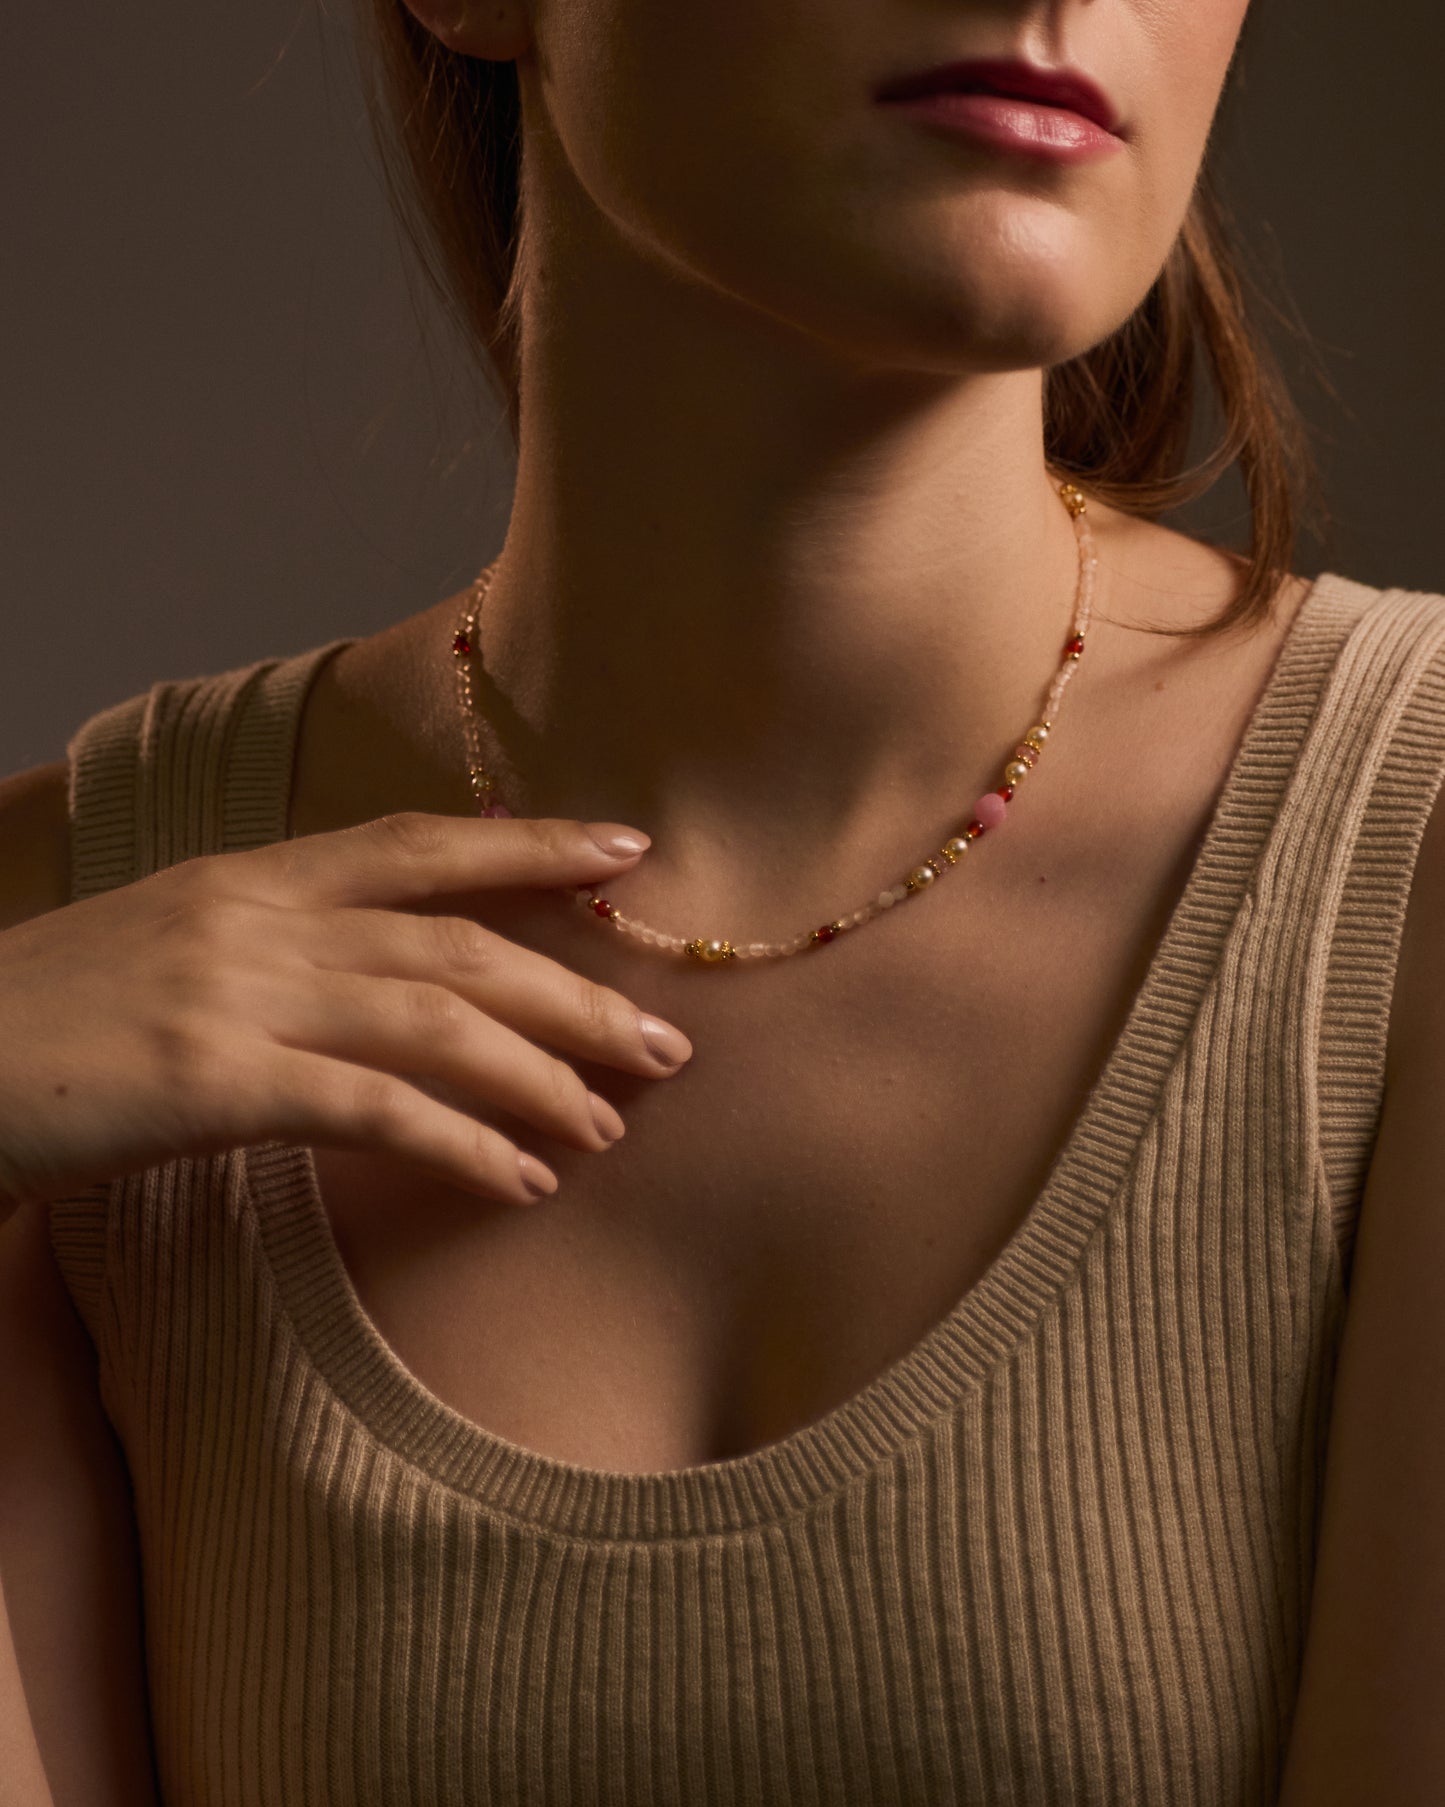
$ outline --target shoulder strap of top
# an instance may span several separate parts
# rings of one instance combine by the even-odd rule
[[[351,641],[338,640],[285,659],[270,659],[215,676],[161,683],[90,718],[69,742],[72,896],[79,900],[204,853],[240,850],[285,838],[298,725],[310,686],[326,661]]]
[[[1317,1133],[1342,1264],[1348,1272],[1359,1206],[1383,1102],[1388,1029],[1400,941],[1419,847],[1445,772],[1445,596],[1398,589],[1380,590],[1331,574],[1321,578],[1308,625],[1324,678],[1256,883],[1256,898],[1281,921],[1277,966],[1298,963],[1303,1026],[1315,1032],[1314,1078],[1303,1107],[1318,1112]]]
[[[68,743],[72,901],[130,883],[189,857],[262,845],[286,837],[298,727],[309,688],[328,658],[352,642],[343,638],[284,659],[270,658],[215,676],[157,683],[147,692],[113,705],[85,721]],[[48,1206],[51,1241],[58,1267],[97,1349],[103,1353],[107,1224],[113,1190],[140,1193],[149,1177],[141,1174],[103,1183]]]

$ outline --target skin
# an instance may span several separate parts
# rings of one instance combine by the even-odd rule
[[[672,925],[695,895],[765,939],[796,929],[796,899],[868,894],[878,873],[916,857],[923,800],[956,793],[958,771],[987,771],[1033,710],[1071,616],[1074,542],[1042,461],[1041,371],[1091,346],[1126,318],[1151,285],[1181,221],[1246,8],[1168,0],[921,9],[863,0],[752,0],[678,6],[662,0],[496,0],[456,19],[415,11],[461,53],[519,63],[535,275],[525,302],[528,373],[516,500],[482,638],[492,682],[477,698],[491,732],[550,816],[638,823],[655,843],[628,883],[639,914]],[[1391,1028],[1391,1100],[1368,1196],[1335,1419],[1320,1575],[1287,1806],[1439,1799],[1442,1763],[1427,1682],[1444,1660],[1438,1539],[1445,1475],[1414,1428],[1445,1384],[1445,1353],[1423,1282],[1441,1266],[1435,1213],[1396,1206],[1432,1195],[1435,1105],[1445,1075],[1436,928],[1445,916],[1445,815],[1437,815],[1421,852]],[[1142,842],[1208,807],[1279,638],[1274,628],[1236,652],[1179,651],[1138,629],[1216,614],[1234,578],[1230,561],[1190,540],[1094,507],[1102,567],[1089,666],[1095,702],[1075,692],[1079,788],[1040,803],[1039,838],[1060,872],[1078,865],[1067,832],[1126,748]],[[345,685],[320,687],[302,758],[300,833],[409,806],[463,813],[449,672],[434,654],[451,600],[358,649]],[[948,57],[1015,52],[1083,66],[1114,98],[1130,136],[1109,161],[1072,168],[1026,165],[934,138],[868,101],[875,80]],[[132,1712],[136,1629],[56,1547],[11,1598],[106,1628],[113,1643],[93,1665],[92,1728]],[[117,1461],[91,1394],[66,1432],[47,1427],[64,1495],[90,1501],[92,1546],[126,1543]],[[63,793],[54,774],[33,789],[51,826],[18,836],[11,921],[63,903]],[[74,1661],[40,1661],[33,1606],[18,1638],[31,1716],[48,1755],[75,1738]],[[1144,758],[1184,697],[1227,714],[1189,797]],[[80,1334],[60,1310],[13,1317],[12,1374],[82,1361]],[[1074,1116],[1087,1065],[1051,1096],[1047,1072],[1014,1120],[993,1111],[1000,1150]],[[1064,1039],[1140,977],[1103,962],[1088,998],[1048,991]],[[1022,919],[997,987],[1018,1014],[1020,976],[1049,942]],[[1172,845],[1116,910],[1125,941],[1174,862]],[[1001,845],[996,880],[980,867],[982,916],[999,921],[1020,895]],[[19,1291],[47,1251],[15,1223],[2,1240]],[[132,1721],[110,1759],[114,1798],[127,1798],[143,1742]],[[699,996],[694,1015],[725,1105],[727,1041]],[[1011,1022],[982,1012],[979,1044],[1007,1046]],[[479,1275],[446,1247],[470,1316]],[[429,1350],[390,1336],[411,1369],[430,1380]],[[34,1492],[8,1501],[7,1514],[56,1517]],[[730,1025],[731,1040],[757,1048],[755,1019]],[[372,736],[368,711],[412,737]],[[617,962],[617,983],[641,998],[633,966]],[[668,1458],[623,1447],[618,1467]],[[862,1348],[857,1387],[885,1357]],[[1388,1712],[1364,1682],[1389,1674]],[[0,1726],[21,1751],[20,1711]],[[435,1285],[415,1316],[437,1318]]]
[[[909,858],[920,799],[956,787],[959,770],[991,770],[998,746],[1030,719],[1073,615],[1074,539],[1043,462],[1041,370],[1083,352],[1125,321],[1153,283],[1181,224],[1246,8],[1239,0],[952,7],[937,13],[863,0],[755,0],[681,7],[636,0],[500,0],[456,14],[412,8],[454,51],[518,64],[525,124],[525,204],[535,230],[518,482],[508,535],[484,614],[481,708],[529,791],[560,812],[644,823],[656,843],[633,902],[708,894],[723,921],[765,918],[777,893],[868,892],[881,852]],[[1129,142],[1108,160],[1067,168],[974,149],[922,129],[870,100],[878,80],[956,56],[1014,53],[1083,67],[1113,98]],[[1095,508],[1101,558],[1097,638],[1137,644],[1139,623],[1205,619],[1228,594],[1229,568],[1207,548]]]

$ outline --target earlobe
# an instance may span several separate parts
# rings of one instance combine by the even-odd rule
[[[488,60],[509,61],[524,53],[529,39],[529,20],[524,0],[400,0],[425,29],[451,51]]]

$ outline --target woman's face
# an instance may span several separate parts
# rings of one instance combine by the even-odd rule
[[[1249,0],[731,0],[530,0],[531,58],[523,60],[524,121],[545,204],[584,208],[630,252],[828,343],[859,364],[950,373],[1044,367],[1080,354],[1122,324],[1154,283],[1182,221]],[[1112,103],[1123,138],[1093,160],[1065,164],[992,149],[927,126],[872,96],[882,82],[943,63],[985,57],[1070,67],[1092,78]],[[548,171],[569,193],[549,193]]]

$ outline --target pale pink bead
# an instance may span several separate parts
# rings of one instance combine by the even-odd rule
[[[503,804],[498,803],[486,807],[481,811],[481,815],[487,818],[508,819],[512,818],[512,812]]]
[[[760,942],[749,944],[746,950],[749,956],[756,958],[764,957],[767,952],[767,944]]]
[[[1006,820],[1008,805],[995,791],[982,795],[973,806],[973,816],[987,829],[993,829],[999,826]]]

